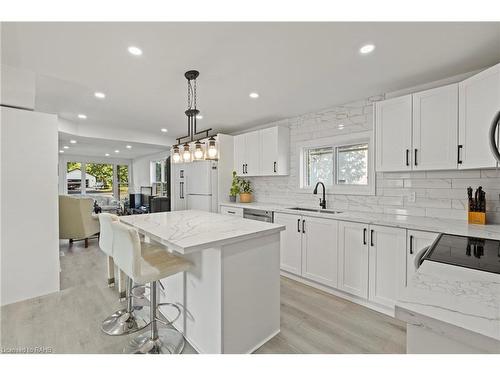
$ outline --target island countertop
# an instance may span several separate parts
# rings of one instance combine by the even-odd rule
[[[134,215],[120,217],[120,221],[134,227],[141,233],[149,236],[154,240],[167,246],[168,248],[183,254],[191,253],[209,248],[221,246],[261,236],[277,233],[285,229],[284,225],[273,224],[209,212],[194,210],[176,211]]]

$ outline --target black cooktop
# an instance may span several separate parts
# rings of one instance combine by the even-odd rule
[[[421,260],[426,260],[449,264],[489,272],[500,274],[500,241],[496,240],[478,238],[445,234],[441,234],[430,247]]]

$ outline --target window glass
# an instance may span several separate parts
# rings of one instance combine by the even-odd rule
[[[321,147],[319,148],[311,148],[306,150],[305,158],[306,176],[306,186],[312,186],[320,181],[327,185],[333,185],[333,147]]]
[[[156,163],[155,161],[155,172],[154,181],[157,182],[161,182],[162,180],[162,163],[161,161],[157,161]]]
[[[113,164],[86,163],[85,168],[86,173],[85,180],[85,184],[86,194],[95,195],[113,196]]]
[[[119,200],[123,202],[124,201],[129,198],[128,197],[128,193],[129,175],[128,165],[117,165],[118,183],[118,192]]]
[[[67,194],[82,194],[81,183],[81,179],[82,175],[81,168],[81,163],[77,162],[67,162],[66,184],[67,188]]]
[[[368,185],[368,143],[361,144],[337,147],[337,157],[336,180],[336,184],[351,185]]]

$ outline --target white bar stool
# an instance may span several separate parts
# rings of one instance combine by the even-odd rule
[[[102,331],[109,335],[123,335],[135,332],[144,328],[149,323],[143,318],[137,317],[134,313],[133,299],[131,292],[133,286],[133,282],[131,278],[127,278],[126,283],[126,288],[125,297],[127,301],[127,307],[116,311],[102,322],[101,327]],[[114,268],[113,245],[114,240],[113,235],[113,231],[111,223],[118,223],[120,219],[116,215],[105,213],[99,214],[100,230],[100,234],[99,245],[102,251],[107,254],[108,270],[108,286],[112,278],[114,282]],[[118,270],[119,273],[124,275],[122,271]]]
[[[180,309],[177,305],[169,303],[165,304],[158,304],[157,297],[157,284],[159,280],[190,269],[191,263],[183,258],[169,253],[164,246],[151,244],[141,243],[137,230],[133,228],[117,222],[112,222],[113,236],[113,257],[117,265],[135,282],[139,284],[150,283],[150,332],[141,334],[134,338],[124,350],[124,352],[141,354],[152,353],[176,354],[181,353],[184,347],[184,338],[182,334],[173,328],[158,328],[157,321],[170,326],[174,321],[166,322],[159,318],[157,311],[160,305],[170,305],[177,309],[180,317]]]

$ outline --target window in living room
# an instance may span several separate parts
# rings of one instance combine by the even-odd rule
[[[67,194],[82,194],[82,189],[81,184],[82,174],[81,170],[82,166],[80,162],[73,162],[69,161],[66,165],[67,165],[66,174],[66,178]]]
[[[87,163],[85,165],[86,176],[85,177],[85,191],[87,195],[96,195],[113,196],[113,164]]]
[[[117,165],[117,174],[118,192],[118,196],[119,200],[123,202],[126,199],[128,199],[129,176],[129,170],[128,165]]]

